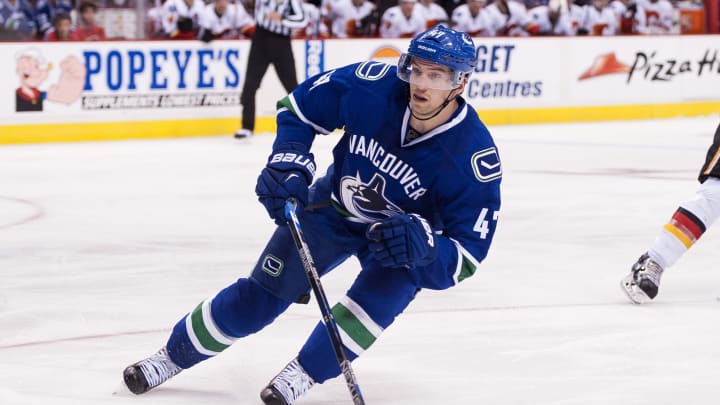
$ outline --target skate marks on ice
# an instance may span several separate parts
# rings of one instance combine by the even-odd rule
[[[616,302],[576,303],[556,303],[534,304],[498,305],[417,310],[405,312],[404,317],[421,317],[428,314],[469,313],[476,313],[502,311],[518,312],[523,311],[541,311],[551,309],[568,309],[616,307],[626,307],[635,305],[619,298]],[[70,342],[76,342],[116,338],[125,336],[154,335],[164,335],[170,332],[170,328],[155,329],[86,335],[70,336],[51,339],[0,344],[0,350],[6,350],[36,346],[42,346],[53,345]],[[720,295],[714,298],[691,300],[687,299],[663,300],[646,304],[642,306],[665,307],[675,307],[679,305],[700,306],[711,303],[720,304]],[[310,314],[290,314],[287,318],[315,320],[318,316]],[[7,300],[0,294],[0,311]]]
[[[6,229],[15,226],[21,225],[38,219],[44,216],[44,210],[40,205],[28,200],[0,195],[0,230]]]
[[[170,332],[170,328],[166,328],[162,329],[157,329],[137,331],[132,331],[112,333],[107,333],[91,335],[86,335],[62,337],[52,339],[31,341],[12,343],[0,344],[0,350],[3,350],[39,346],[53,345],[62,343],[87,341],[114,338],[125,336],[143,335],[162,334],[166,334]],[[0,304],[3,298],[0,295]]]
[[[686,120],[614,124],[492,127],[504,163],[504,204],[501,224],[489,256],[476,275],[449,291],[419,294],[417,300],[356,364],[357,378],[370,405],[432,405],[461,403],[499,405],[668,405],[703,405],[720,395],[717,346],[720,274],[715,265],[718,233],[711,229],[676,269],[668,273],[657,301],[641,307],[628,302],[617,284],[681,199],[695,188],[694,178],[718,119]],[[3,194],[43,203],[47,212],[41,221],[21,222],[39,213],[3,199],[0,207],[15,207],[12,215],[0,208],[0,226],[16,222],[26,225],[0,229],[0,364],[0,404],[111,405],[259,404],[259,391],[297,351],[320,317],[314,303],[293,310],[267,329],[234,345],[216,359],[202,363],[142,397],[122,390],[122,369],[159,348],[177,318],[219,288],[248,273],[273,227],[253,194],[254,185],[274,137],[259,136],[243,146],[224,138],[28,146],[22,150],[42,153],[33,162],[13,149],[0,149],[0,161],[12,176],[3,176]],[[350,402],[342,379],[315,387],[297,405],[335,405]],[[330,301],[338,300],[356,272],[338,269],[324,278]],[[328,158],[335,136],[317,138],[317,162]],[[50,180],[38,174],[47,172],[47,155],[61,160]],[[92,169],[74,157],[92,158]],[[73,192],[89,190],[78,199]],[[19,176],[27,168],[32,176]]]
[[[529,171],[523,170],[516,171],[516,173],[527,175],[549,175],[570,176],[593,177],[608,177],[631,178],[641,179],[664,180],[686,182],[697,174],[696,171],[686,170],[658,170],[627,168],[609,168],[605,169],[600,169],[581,171],[540,170]]]

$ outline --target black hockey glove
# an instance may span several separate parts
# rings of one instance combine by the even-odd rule
[[[372,223],[366,230],[366,237],[370,240],[369,249],[375,254],[375,258],[385,267],[401,267],[412,268],[427,265],[436,259],[436,246],[434,233],[426,220],[417,214],[403,214],[390,217],[386,219]]]
[[[204,42],[208,43],[215,39],[215,35],[213,34],[211,30],[205,29],[201,29],[201,31],[199,35],[199,39]]]
[[[294,197],[297,201],[297,211],[299,215],[308,200],[308,189],[313,179],[315,172],[315,164],[313,154],[307,153],[307,149],[304,145],[296,144],[288,144],[276,149],[269,158],[268,163],[259,176],[255,190],[259,200],[264,206],[277,225],[285,224],[284,206],[287,199]]]

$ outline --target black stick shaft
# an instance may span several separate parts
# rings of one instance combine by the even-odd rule
[[[313,260],[296,213],[296,205],[294,199],[290,199],[286,202],[285,209],[286,221],[290,230],[308,279],[312,289],[318,302],[325,326],[330,338],[331,343],[343,375],[355,405],[365,405],[358,383],[350,363],[345,352],[339,332]]]

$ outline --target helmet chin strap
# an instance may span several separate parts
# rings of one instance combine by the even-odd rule
[[[451,97],[451,95],[455,89],[452,89],[444,101],[433,114],[426,118],[422,118],[415,113],[410,106],[410,103],[408,104],[412,117],[418,120],[422,121],[426,121],[431,119],[435,117],[446,108],[449,104],[456,96]]]

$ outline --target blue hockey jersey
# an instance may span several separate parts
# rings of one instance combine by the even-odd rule
[[[493,237],[500,207],[500,186],[502,173],[499,156],[492,137],[471,106],[458,96],[459,107],[446,123],[425,134],[417,134],[409,125],[411,113],[408,107],[409,85],[396,76],[396,67],[378,61],[369,61],[343,67],[320,74],[302,83],[287,97],[278,103],[278,134],[275,143],[276,148],[288,143],[305,144],[309,150],[316,134],[328,134],[339,128],[345,131],[333,150],[333,164],[320,182],[329,182],[330,198],[337,211],[362,232],[369,223],[400,213],[416,213],[427,219],[437,234],[437,260],[426,269],[437,275],[433,288],[446,288],[472,275],[479,264],[486,256]]]

